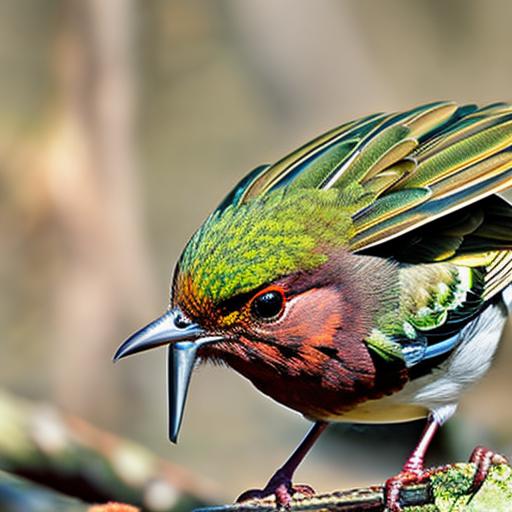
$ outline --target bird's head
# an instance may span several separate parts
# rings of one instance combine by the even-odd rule
[[[115,360],[160,345],[169,345],[169,383],[170,439],[176,441],[181,422],[190,376],[197,359],[222,361],[245,373],[261,371],[284,375],[317,375],[320,379],[345,371],[354,340],[361,341],[369,334],[375,319],[390,296],[393,279],[393,266],[375,258],[353,255],[345,249],[351,228],[350,214],[340,205],[336,191],[303,190],[292,193],[277,191],[265,197],[212,214],[194,235],[185,248],[175,269],[169,309],[165,314],[129,338],[117,351]],[[340,369],[326,367],[341,364]],[[378,272],[379,280],[371,279]]]

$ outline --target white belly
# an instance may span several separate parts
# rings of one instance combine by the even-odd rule
[[[484,376],[489,368],[498,345],[509,312],[503,302],[488,307],[480,316],[465,327],[461,332],[462,340],[451,356],[429,374],[409,382],[398,392],[390,396],[377,400],[370,400],[357,406],[347,414],[331,418],[331,421],[369,423],[391,423],[408,421],[425,417],[431,412],[435,414],[441,422],[446,421],[455,411],[459,398],[463,391]],[[512,296],[512,286],[506,290]],[[503,297],[507,303],[507,294]]]

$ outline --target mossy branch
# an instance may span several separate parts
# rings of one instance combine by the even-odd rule
[[[457,464],[437,473],[425,484],[410,486],[403,489],[401,499],[405,512],[509,512],[512,508],[512,468],[506,464],[492,467],[488,476],[482,487],[475,494],[470,491],[475,469],[474,464]],[[332,493],[294,499],[290,507],[290,512],[308,511],[313,512],[343,512],[348,511],[385,512],[383,486],[372,487],[342,491],[336,491]],[[276,512],[274,499],[248,501],[244,503],[199,509],[195,512]]]

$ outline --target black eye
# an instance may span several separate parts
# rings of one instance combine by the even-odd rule
[[[264,292],[254,298],[251,304],[251,313],[258,319],[270,320],[278,316],[281,312],[283,308],[285,300],[284,294],[280,291],[274,290]]]

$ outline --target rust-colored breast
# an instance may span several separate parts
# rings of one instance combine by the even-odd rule
[[[382,368],[363,341],[372,327],[357,299],[341,293],[335,286],[308,290],[291,300],[285,316],[276,324],[262,324],[253,329],[251,333],[243,335],[235,342],[211,349],[210,356],[220,358],[251,381],[259,390],[279,402],[313,419],[330,419],[350,410],[360,403],[372,398],[377,398],[401,388],[407,379],[403,365]]]

